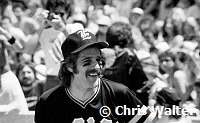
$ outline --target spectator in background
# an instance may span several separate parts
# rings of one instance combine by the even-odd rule
[[[172,23],[173,23],[179,35],[182,35],[182,28],[183,24],[186,20],[187,17],[186,14],[183,9],[175,7],[175,9],[174,7],[169,15],[169,19],[170,17],[172,19]]]
[[[18,21],[15,15],[14,14],[13,10],[12,9],[12,2],[9,0],[1,0],[0,5],[0,20],[4,17],[6,16],[10,18],[12,24],[14,24],[18,22]]]
[[[153,16],[155,18],[159,17],[158,16],[158,12],[160,11],[158,11],[161,0],[138,0],[135,6],[135,7],[139,7],[143,9],[145,14],[149,15],[149,14]]]
[[[193,17],[188,17],[183,25],[183,33],[184,41],[190,41],[194,43],[196,42],[197,39],[198,41],[199,36],[198,38],[199,34],[199,26],[195,18]]]
[[[4,35],[7,39],[8,40],[12,38],[12,37],[16,39],[14,44],[12,46],[14,49],[16,53],[16,51],[18,52],[23,50],[24,49],[23,45],[25,45],[27,41],[27,38],[24,33],[21,29],[13,26],[9,17],[4,17],[3,19],[2,17],[1,26],[1,30],[0,30],[2,35]]]
[[[127,86],[136,93],[138,98],[145,104],[147,105],[148,103],[148,94],[144,92],[145,93],[138,93],[137,94],[137,90],[141,88],[147,83],[144,82],[148,81],[148,80],[145,74],[138,58],[134,52],[133,51],[133,41],[130,25],[120,22],[118,22],[113,24],[108,28],[108,30],[106,34],[106,40],[109,44],[109,48],[111,48],[115,50],[116,59],[111,67],[105,69],[103,73],[104,77],[113,81],[115,81],[123,84]]]
[[[143,9],[136,7],[137,8],[133,8],[130,12],[129,21],[131,25],[133,25],[138,26],[138,25],[142,18],[144,14],[144,13]]]
[[[124,17],[129,18],[129,14],[133,6],[136,2],[135,0],[112,0],[112,5],[115,6],[117,12],[119,16],[123,16]]]
[[[39,15],[43,10],[41,2],[41,0],[29,0],[27,4],[28,8],[25,13],[28,17],[36,18],[38,15],[39,17]]]
[[[188,50],[184,51],[185,50],[181,51],[180,52],[178,55],[179,61],[181,61],[176,64],[181,65],[183,65],[178,67],[181,68],[186,74],[186,78],[189,86],[188,87],[186,91],[187,91],[187,92],[184,97],[186,97],[183,100],[187,101],[190,96],[191,98],[191,92],[192,92],[194,88],[195,82],[199,81],[200,77],[200,59],[195,56],[191,51]],[[185,59],[184,57],[185,55]],[[180,55],[181,54],[183,55]]]
[[[187,17],[193,17],[197,19],[199,19],[200,17],[200,1],[198,0],[194,0],[195,3],[191,6],[190,6],[186,12]]]
[[[70,33],[74,31],[75,30],[83,28],[81,24],[67,24],[67,20],[70,15],[71,15],[71,8],[70,1],[68,0],[48,0],[46,4],[45,10],[44,10],[38,18],[38,22],[39,20],[41,22],[41,26],[40,35],[38,42],[33,46],[31,47],[36,47],[33,49],[37,49],[37,47],[41,45],[41,47],[44,52],[47,77],[45,88],[45,90],[47,90],[58,85],[59,83],[57,76],[59,70],[60,62],[62,59],[62,55],[60,47],[62,43],[68,35]],[[40,45],[37,44],[39,43]]]
[[[9,41],[4,37],[4,39],[1,34],[0,32],[0,35],[0,72],[0,110],[1,112],[5,112],[7,113],[13,110],[17,110],[19,112],[28,111],[28,107],[22,90],[18,80],[14,73],[11,70],[8,62],[8,58],[7,49],[5,43],[5,42]]]
[[[86,13],[87,12],[87,10],[91,2],[94,2],[92,0],[73,0],[72,2],[73,2],[74,7],[77,7],[80,8],[83,13]],[[99,2],[99,1],[95,1],[95,2]],[[100,1],[102,1],[100,0]],[[108,1],[108,0],[107,0]]]
[[[154,17],[151,15],[144,15],[141,20],[138,26],[141,32],[143,37],[144,37],[144,39],[146,42],[143,48],[144,50],[149,52],[150,48],[155,44],[153,44],[155,37],[153,35],[152,29],[151,29],[154,22]]]
[[[182,35],[179,35],[179,31],[178,30],[173,22],[174,21],[170,18],[168,17],[164,20],[164,24],[162,28],[162,36],[165,42],[171,47],[177,47],[181,45],[182,45],[183,40],[184,40]]]
[[[159,55],[160,67],[163,72],[167,74],[166,79],[166,80],[170,87],[175,88],[180,98],[182,103],[183,103],[188,100],[192,100],[191,96],[190,96],[193,89],[194,82],[196,77],[195,77],[196,75],[192,69],[195,69],[194,65],[196,64],[192,63],[191,58],[186,54],[182,52],[179,52],[177,55],[171,52],[172,51],[167,51],[160,54]]]
[[[98,26],[99,28],[97,33],[96,34],[97,41],[106,41],[106,33],[108,29],[111,25],[111,19],[107,16],[103,14],[99,16],[98,16],[96,20],[95,21],[95,22]]]
[[[162,89],[157,91],[155,95],[155,98],[157,102],[158,107],[159,106],[164,106],[166,108],[170,108],[172,111],[173,109],[174,104],[175,106],[179,106],[181,100],[180,99],[175,89],[167,87],[163,88]],[[157,117],[159,118],[159,120],[155,122],[158,123],[192,123],[192,120],[190,118],[183,115],[178,115],[177,113],[174,115],[164,115],[164,113],[161,117]]]
[[[65,26],[66,20],[69,15],[69,13],[71,10],[69,2],[64,0],[48,0],[46,4],[45,9],[48,11],[45,11],[39,16],[41,20],[41,30],[39,40],[39,42],[38,42],[40,45],[36,45],[37,47],[41,45],[41,47],[44,52],[45,56],[44,58],[45,60],[45,64],[47,68],[47,78],[45,88],[45,90],[47,90],[59,84],[59,81],[57,77],[58,72],[59,68],[59,57],[57,59],[53,53],[51,49],[53,45],[54,39],[55,41],[58,35],[60,37],[58,41],[64,41],[65,37],[65,35],[61,32],[63,31],[56,30],[53,25],[54,23],[51,22],[53,19],[58,21],[63,24],[64,28]],[[61,55],[59,50],[54,54],[59,54],[58,56],[62,56],[62,53]],[[57,15],[59,17],[54,19],[54,14],[55,16]],[[51,15],[51,18],[47,18],[50,17]]]
[[[144,46],[142,46],[146,43],[144,37],[143,38],[142,33],[140,29],[139,28],[139,24],[144,14],[144,12],[141,8],[135,7],[137,8],[133,8],[130,13],[129,20],[131,26],[132,34],[134,41],[134,45],[136,50],[140,50],[144,48]]]
[[[44,83],[45,85],[44,81],[41,81],[36,78],[37,73],[36,73],[37,71],[35,69],[36,66],[32,63],[30,62],[27,62],[19,64],[17,68],[16,69],[16,75],[19,80],[21,86],[27,102],[29,110],[35,110],[35,107],[38,100],[42,93],[43,93],[44,89]]]
[[[99,1],[94,0],[90,0],[90,3],[95,7],[97,7],[105,5],[111,5],[113,1],[114,0],[97,0]]]
[[[67,21],[70,23],[78,23],[82,24],[82,25],[85,29],[87,25],[87,17],[86,16],[81,9],[82,8],[77,7],[75,8],[74,9],[71,15]]]
[[[161,0],[161,2],[159,6],[159,10],[158,19],[163,20],[165,20],[169,15],[169,14],[176,5],[178,1],[179,0]]]
[[[170,43],[173,39],[178,33],[177,30],[176,30],[171,18],[169,18],[169,17],[165,19],[164,22],[162,30],[162,35],[164,39],[164,41],[166,41],[169,45]]]
[[[27,9],[27,6],[23,0],[19,1],[17,1],[13,2],[13,9],[14,13],[18,20],[18,22],[14,24],[14,26],[19,28],[23,31],[25,35],[34,35],[38,30],[40,28],[38,23],[33,18],[29,17],[25,14],[25,10]]]
[[[0,31],[0,32],[2,35],[3,36],[8,40],[14,39],[15,43],[14,41],[12,45],[10,45],[7,41],[6,45],[7,45],[9,61],[11,69],[14,70],[16,66],[18,63],[18,55],[16,54],[24,54],[20,51],[26,51],[25,47],[24,49],[24,44],[25,46],[28,39],[20,28],[14,27],[11,22],[9,17],[4,17],[1,22]],[[22,53],[19,53],[20,52]]]
[[[196,0],[179,0],[177,4],[177,7],[181,8],[186,12],[187,12],[188,8],[193,5],[194,5],[195,1]]]

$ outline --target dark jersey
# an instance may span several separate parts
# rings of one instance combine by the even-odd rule
[[[144,106],[127,87],[121,84],[111,82],[110,80],[101,79],[100,85],[98,89],[94,95],[90,98],[84,102],[82,102],[71,95],[67,88],[63,86],[59,86],[48,91],[43,94],[40,98],[36,106],[35,113],[35,122],[38,123],[73,123],[71,122],[78,123],[86,123],[84,122],[93,123],[98,123],[103,122],[110,121],[114,123],[118,121],[120,123],[128,122],[131,120],[137,120],[139,123],[145,121],[149,115],[149,110],[145,110],[146,114],[141,116],[137,115],[138,111],[134,110],[130,110],[126,108],[136,108]],[[99,110],[104,106],[109,107],[111,110]],[[107,113],[109,115],[103,116],[102,111],[105,115]]]

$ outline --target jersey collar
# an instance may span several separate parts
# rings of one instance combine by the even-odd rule
[[[84,108],[92,101],[93,101],[98,94],[100,89],[100,82],[99,80],[98,85],[96,92],[89,98],[83,102],[84,101],[81,101],[75,97],[71,94],[68,88],[65,88],[66,93],[71,100],[83,108]]]

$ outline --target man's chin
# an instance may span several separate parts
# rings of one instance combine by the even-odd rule
[[[87,76],[89,82],[95,86],[99,84],[98,83],[99,76]]]

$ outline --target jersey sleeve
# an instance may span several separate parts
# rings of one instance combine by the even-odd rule
[[[45,123],[46,121],[45,117],[46,119],[45,112],[45,103],[43,99],[41,98],[40,98],[37,103],[36,105],[35,112],[35,118],[34,116],[35,123]]]

